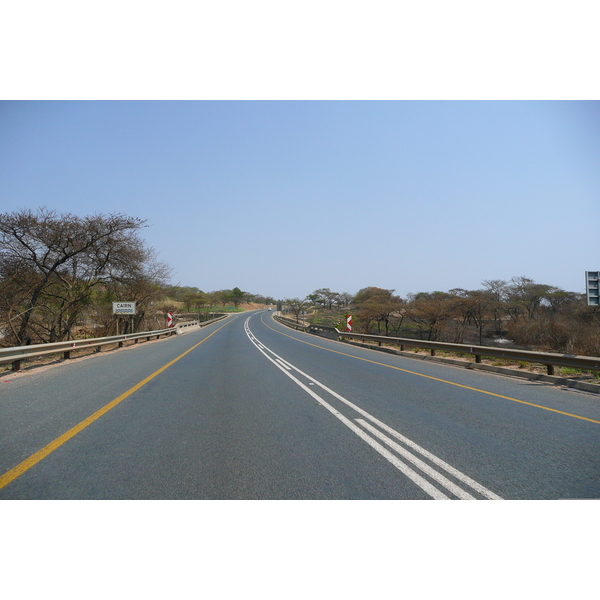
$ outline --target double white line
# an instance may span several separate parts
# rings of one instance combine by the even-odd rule
[[[477,499],[473,492],[477,493],[484,498],[500,500],[499,496],[385,424],[337,393],[282,358],[259,341],[249,328],[249,316],[244,325],[247,336],[260,352],[287,376],[387,460],[395,467],[434,499],[452,499],[449,496],[400,459],[399,456],[406,460],[446,491],[461,499]],[[348,406],[365,418],[357,418],[353,421],[346,417],[291,373],[295,372]],[[451,476],[464,487],[452,481],[442,472]],[[377,439],[387,445],[384,447]],[[425,462],[423,458],[427,459],[429,463]],[[408,451],[407,447],[415,452]]]

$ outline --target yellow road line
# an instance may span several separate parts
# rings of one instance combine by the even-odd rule
[[[62,445],[109,411],[161,373],[206,341],[232,321],[228,321],[212,333],[176,358],[168,363],[140,382],[107,404],[29,457],[5,473],[0,478],[0,490],[38,463]]]
[[[261,320],[264,325],[273,331],[297,341],[320,349],[335,353],[355,359],[385,367],[448,384],[458,387],[523,404],[582,420],[588,421],[600,425],[600,421],[565,412],[510,397],[446,380],[386,364],[323,347],[297,338],[277,330],[271,327],[263,321],[261,315]]]

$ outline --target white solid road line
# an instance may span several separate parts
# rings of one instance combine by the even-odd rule
[[[461,481],[489,499],[501,500],[502,498],[436,456],[404,436],[345,398],[316,380],[312,380],[318,385],[326,391],[381,428],[437,465]]]
[[[328,410],[337,418],[411,480],[418,486],[435,499],[450,499],[446,495],[441,492],[426,480],[400,460],[384,447],[358,427],[349,419],[343,415],[307,386],[295,377],[289,371],[288,362],[283,360],[275,353],[263,345],[264,350],[258,346],[257,339],[246,326],[246,332],[250,340],[261,353],[279,369],[307,393],[312,397],[317,400],[319,404]],[[267,353],[267,351],[274,355],[276,359],[271,358]]]
[[[310,381],[310,385],[317,385],[330,394],[400,441],[407,445],[485,497],[492,499],[501,499],[500,497],[432,454],[371,415],[279,356],[259,341],[249,328],[249,316],[244,325],[247,336],[259,351],[278,368],[356,434],[429,495],[435,499],[449,499],[448,497],[364,431],[366,429],[385,443],[396,452],[411,462],[424,473],[461,499],[475,499],[474,497],[423,461],[386,436],[361,418],[356,420],[364,429],[363,430],[328,403],[320,396],[289,372],[293,370]]]
[[[295,367],[293,368],[333,396],[397,439],[440,467],[468,486],[488,499],[501,500],[502,498],[493,492],[436,456],[423,448],[408,438],[407,438],[345,398]]]
[[[289,371],[290,371],[293,369],[281,360],[280,359],[276,359],[276,362],[282,366],[284,368]]]
[[[466,500],[473,500],[476,498],[452,482],[414,455],[403,448],[364,420],[356,418],[356,422],[362,426],[384,442],[402,456],[412,462],[415,466],[460,498]]]
[[[477,492],[489,499],[498,500],[502,500],[502,498],[493,492],[436,456],[423,448],[385,424],[361,410],[355,407],[374,423],[396,438],[401,441],[406,445],[412,448],[446,471]]]

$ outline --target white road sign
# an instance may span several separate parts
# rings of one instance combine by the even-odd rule
[[[113,302],[113,314],[132,315],[136,315],[136,302]]]

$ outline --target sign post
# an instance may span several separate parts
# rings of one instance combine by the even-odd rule
[[[113,315],[130,315],[130,325],[131,323],[132,316],[136,314],[136,302],[113,302]],[[116,330],[116,335],[119,335],[118,326],[118,319],[117,317]]]

